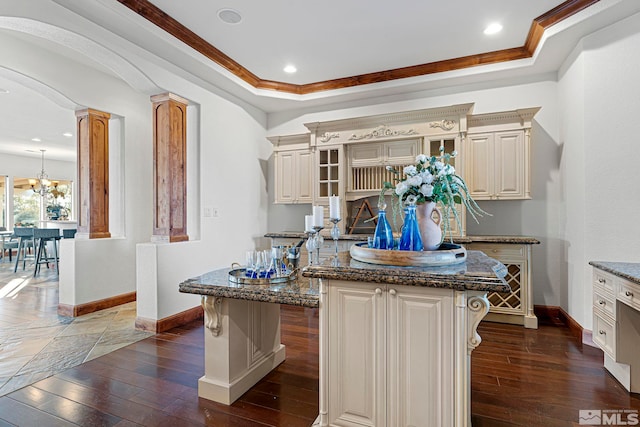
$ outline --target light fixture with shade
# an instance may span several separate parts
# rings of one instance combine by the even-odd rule
[[[58,181],[50,181],[44,167],[44,157],[45,149],[40,149],[41,153],[42,163],[41,172],[37,175],[36,179],[30,179],[28,180],[32,190],[44,197],[50,190],[51,185],[56,191],[58,186]],[[40,185],[38,189],[36,189],[36,185]]]

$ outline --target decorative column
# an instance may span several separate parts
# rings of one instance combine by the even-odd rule
[[[111,236],[109,230],[109,124],[110,114],[92,109],[76,110],[77,124],[77,140],[78,144],[77,155],[79,214],[76,238],[107,238]]]
[[[187,215],[186,206],[186,113],[188,101],[176,95],[168,93],[152,96],[153,110],[154,187],[154,212],[152,241],[159,242],[176,242],[188,240],[186,224]]]

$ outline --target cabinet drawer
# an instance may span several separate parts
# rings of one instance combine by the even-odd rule
[[[619,279],[619,283],[617,299],[639,310],[640,310],[640,286],[622,279]]]
[[[498,258],[502,257],[521,258],[525,257],[525,250],[524,245],[518,244],[499,244],[477,243],[473,243],[466,245],[467,249],[474,250],[478,250],[483,252],[490,257],[494,257]]]
[[[615,299],[605,291],[594,286],[593,297],[593,305],[594,309],[599,310],[611,317],[611,318],[616,319],[616,308]]]
[[[613,298],[615,294],[614,289],[615,277],[601,270],[594,269],[593,275],[593,279],[594,287],[598,287],[602,288],[606,293],[607,291],[609,297]]]
[[[597,344],[600,348],[615,360],[615,324],[610,320],[600,316],[598,313],[594,312],[593,319],[593,342]]]

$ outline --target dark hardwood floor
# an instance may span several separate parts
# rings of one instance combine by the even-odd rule
[[[0,425],[39,426],[193,426],[310,426],[318,413],[318,319],[316,310],[282,306],[282,341],[287,347],[287,360],[232,405],[228,406],[201,399],[197,397],[197,380],[203,373],[203,328],[201,320],[146,339],[38,382],[0,398]],[[484,341],[472,354],[472,405],[474,426],[569,426],[578,424],[578,410],[583,409],[640,409],[640,396],[628,394],[602,367],[602,351],[578,343],[566,327],[544,324],[537,330],[527,330],[517,326],[483,322],[479,329]]]

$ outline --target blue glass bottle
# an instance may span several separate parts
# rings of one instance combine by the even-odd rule
[[[386,203],[381,203],[377,206],[379,207],[377,224],[374,235],[374,244],[376,249],[393,249],[394,242],[392,230],[390,225],[386,217],[386,211],[385,213]]]
[[[416,214],[416,207],[414,203],[410,205],[406,206],[404,222],[402,229],[402,233],[399,245],[399,250],[412,251],[422,251],[423,247],[422,240],[418,226]]]

